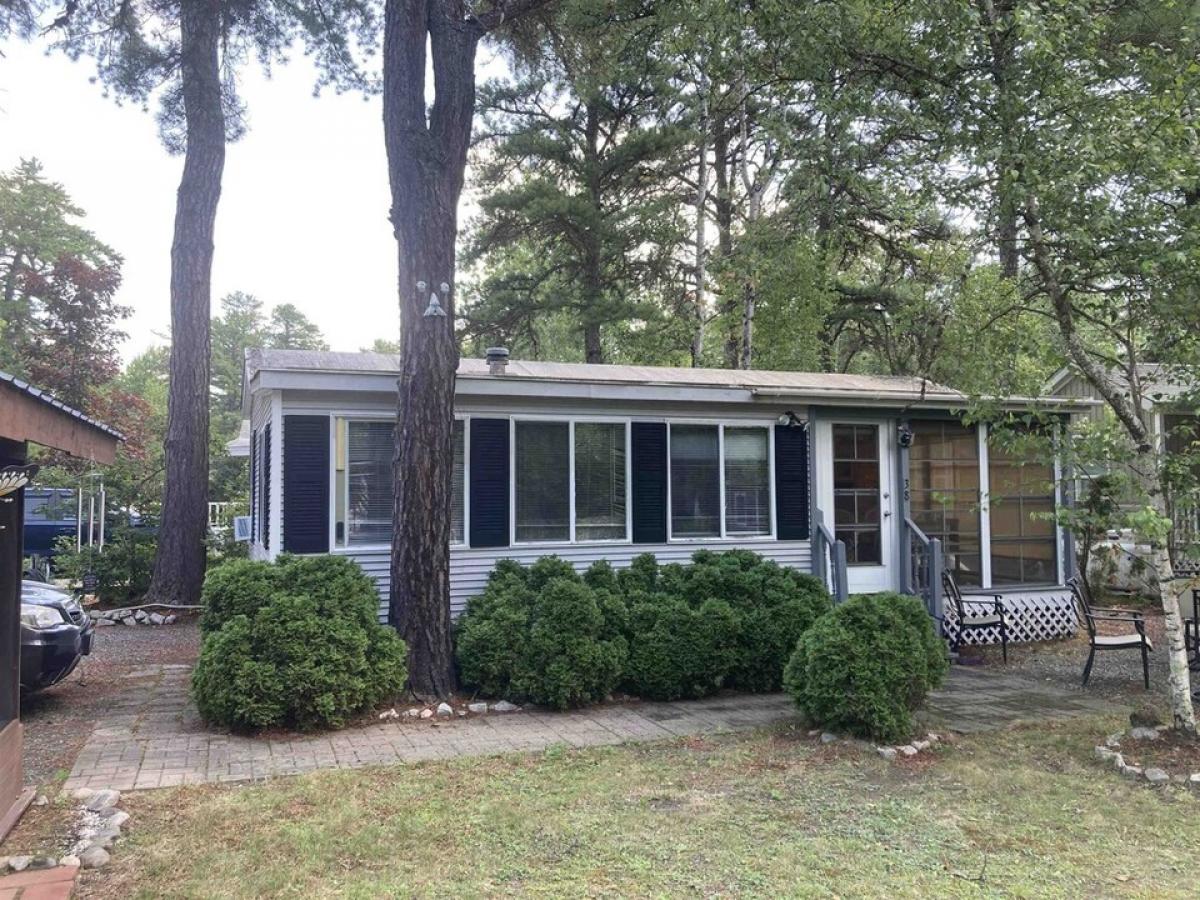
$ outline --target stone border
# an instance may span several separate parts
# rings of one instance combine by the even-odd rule
[[[150,613],[143,609],[115,609],[100,611],[89,611],[89,615],[97,627],[117,625],[136,626],[148,625],[157,626],[174,624],[178,617],[174,614]]]
[[[122,835],[122,829],[130,819],[129,814],[117,807],[122,795],[117,791],[82,788],[72,793],[72,799],[79,803],[75,839],[68,854],[60,857],[20,855],[0,858],[0,874],[7,872],[17,873],[66,866],[78,868],[98,868],[110,862],[110,852],[114,844]],[[45,795],[40,795],[34,803],[45,807],[49,802]]]
[[[394,707],[383,712],[378,715],[379,720],[384,721],[403,719],[407,721],[418,720],[463,718],[491,713],[509,713],[522,711],[522,707],[505,700],[494,702],[473,701],[464,705],[460,703],[457,708],[446,702],[420,707],[412,707],[401,713]]]
[[[1144,767],[1127,763],[1121,748],[1121,739],[1126,738],[1137,741],[1151,741],[1158,740],[1163,732],[1170,730],[1168,726],[1135,726],[1124,732],[1118,732],[1108,737],[1104,745],[1097,745],[1094,749],[1094,755],[1096,759],[1111,766],[1114,770],[1127,777],[1144,780],[1154,786],[1161,786],[1173,783],[1187,785],[1195,789],[1200,789],[1200,772],[1178,774],[1173,776],[1164,769],[1157,767]]]

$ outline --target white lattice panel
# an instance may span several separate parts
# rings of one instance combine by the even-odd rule
[[[1010,594],[1003,597],[1008,627],[1008,638],[1010,643],[1042,641],[1074,636],[1079,626],[1075,604],[1069,590],[1065,589],[1060,592]],[[962,645],[999,644],[1000,640],[999,628],[969,630],[963,634]],[[958,630],[957,615],[952,603],[947,597],[945,613],[944,631],[947,638],[953,640]],[[976,595],[971,599],[992,600],[988,595]],[[969,614],[978,608],[967,607]]]

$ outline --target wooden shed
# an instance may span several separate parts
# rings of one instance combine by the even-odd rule
[[[22,573],[23,487],[0,497],[0,841],[9,832],[32,798],[32,789],[23,789],[19,672],[20,656],[20,589]],[[28,463],[28,444],[33,443],[100,464],[112,463],[121,435],[111,428],[58,401],[54,397],[6,373],[0,371],[0,473]]]

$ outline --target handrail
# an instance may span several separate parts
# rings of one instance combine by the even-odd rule
[[[942,591],[943,549],[940,539],[928,537],[912,519],[906,516],[903,521],[909,535],[908,552],[903,566],[906,579],[905,590],[922,597],[931,616],[941,622],[945,616]]]
[[[823,514],[818,508],[816,512],[817,532],[813,555],[814,572],[829,588],[836,603],[845,602],[848,598],[847,561],[845,542],[837,539],[825,523]],[[826,551],[829,555],[829,560],[826,559]]]

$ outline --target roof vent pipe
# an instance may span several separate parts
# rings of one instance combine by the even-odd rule
[[[491,347],[486,350],[486,360],[488,364],[490,374],[496,376],[501,376],[506,374],[506,368],[509,358],[509,351],[503,347]]]

